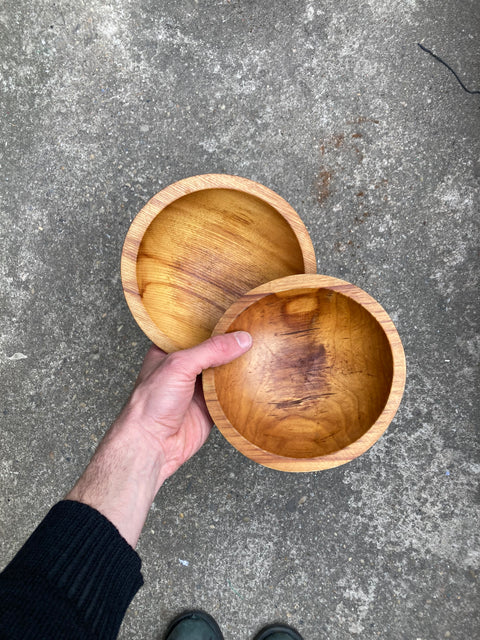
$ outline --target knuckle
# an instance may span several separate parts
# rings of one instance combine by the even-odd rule
[[[174,352],[167,357],[165,363],[165,367],[170,373],[183,371],[184,365],[184,359],[180,352]]]
[[[219,336],[214,336],[210,339],[211,341],[211,347],[214,352],[220,355],[226,354],[228,350],[228,346],[227,341],[223,335],[217,335]]]

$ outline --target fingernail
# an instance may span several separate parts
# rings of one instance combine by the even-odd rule
[[[245,348],[251,346],[252,342],[252,337],[248,332],[242,331],[238,331],[236,332],[235,333],[235,337],[238,343],[241,348]]]

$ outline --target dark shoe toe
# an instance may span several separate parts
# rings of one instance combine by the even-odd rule
[[[165,640],[225,640],[215,620],[208,614],[202,611],[187,611],[177,617],[170,623],[165,636]]]
[[[274,624],[264,628],[258,633],[254,640],[303,640],[301,635],[294,629],[286,625],[280,624]]]

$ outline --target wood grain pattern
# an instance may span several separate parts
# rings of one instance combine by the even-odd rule
[[[209,337],[216,323],[230,304],[254,287],[274,279],[292,274],[317,272],[313,247],[307,231],[299,217],[286,201],[269,189],[249,180],[232,176],[211,174],[186,179],[169,186],[152,198],[136,217],[127,234],[122,254],[122,282],[128,305],[141,328],[156,345],[168,352],[192,346]]]
[[[230,307],[215,328],[213,335],[238,330],[247,330],[253,335],[253,346],[249,352],[230,364],[203,372],[203,385],[208,408],[219,429],[231,444],[248,457],[268,467],[285,471],[312,471],[334,467],[354,459],[374,444],[394,417],[403,393],[406,374],[404,353],[400,338],[393,323],[383,308],[363,290],[345,281],[320,275],[296,275],[265,284],[248,293]]]

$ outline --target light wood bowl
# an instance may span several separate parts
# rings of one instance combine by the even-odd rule
[[[231,303],[256,286],[280,277],[302,273],[316,273],[316,261],[311,239],[301,219],[286,201],[270,189],[247,179],[226,175],[211,174],[187,178],[169,186],[154,196],[136,216],[127,234],[122,253],[121,266],[122,285],[128,305],[139,326],[156,345],[168,352],[193,346],[209,337],[214,326]]]
[[[402,397],[406,375],[405,358],[400,338],[392,321],[380,304],[364,291],[345,281],[321,275],[296,275],[267,283],[253,290],[232,304],[215,327],[213,335],[239,330],[249,331],[253,337],[253,345],[250,351],[228,365],[204,371],[203,386],[208,408],[219,429],[230,443],[249,458],[265,466],[284,471],[314,471],[334,467],[350,461],[363,453],[377,441],[393,419]]]

